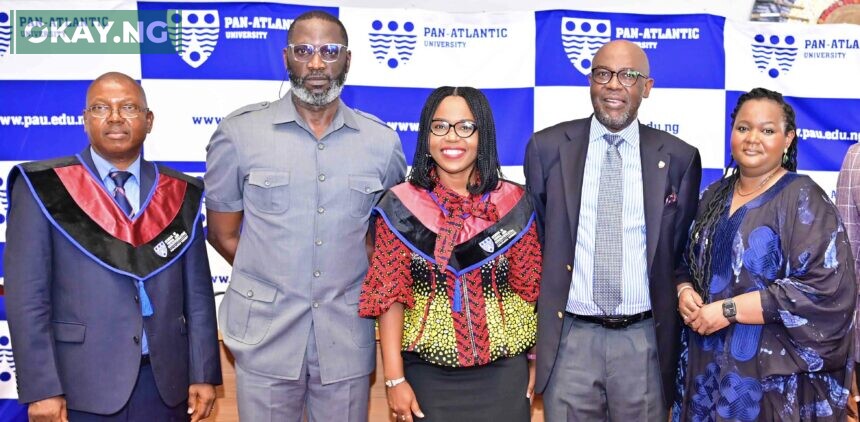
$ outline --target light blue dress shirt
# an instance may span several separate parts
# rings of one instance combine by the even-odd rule
[[[131,172],[131,177],[128,178],[124,185],[125,194],[132,208],[132,215],[136,216],[139,211],[141,201],[140,194],[140,184],[141,158],[139,155],[136,160],[125,171]],[[91,148],[93,161],[99,176],[109,194],[113,197],[114,190],[116,186],[112,179],[109,176],[110,172],[119,170],[105,159],[99,155],[95,150]]]
[[[140,186],[141,158],[139,155],[136,160],[125,170],[132,174],[126,181],[124,185],[125,194],[132,208],[132,215],[136,216],[139,212],[141,200],[140,197]],[[91,155],[97,172],[110,196],[113,197],[114,191],[116,185],[108,175],[113,171],[119,170],[109,162],[98,154],[95,150],[91,148]],[[142,354],[148,354],[148,340],[144,331],[141,337]],[[139,280],[135,283],[141,283]]]
[[[634,315],[651,309],[646,253],[647,249],[639,133],[638,119],[616,134],[625,139],[618,147],[622,157],[623,173],[623,252],[622,287],[622,302],[611,315]],[[594,262],[594,245],[596,229],[597,205],[601,168],[608,146],[602,135],[612,133],[596,119],[592,117],[582,188],[582,193],[575,249],[574,266],[566,310],[577,315],[604,315],[593,300],[592,285]]]

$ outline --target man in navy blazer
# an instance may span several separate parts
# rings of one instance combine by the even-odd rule
[[[202,185],[201,181],[141,159],[141,147],[154,122],[141,85],[122,73],[106,73],[94,81],[88,89],[84,124],[91,145],[78,155],[20,165],[9,174],[10,205],[4,262],[7,312],[18,376],[19,401],[27,404],[30,421],[169,421],[207,418],[215,400],[214,386],[222,382],[212,286],[200,216]]]
[[[665,421],[673,395],[680,336],[675,285],[686,280],[681,258],[696,207],[701,174],[700,156],[697,149],[673,136],[638,123],[637,114],[642,98],[647,98],[653,83],[646,54],[636,45],[626,41],[613,41],[603,46],[594,57],[589,83],[594,112],[593,117],[565,122],[535,133],[527,146],[525,168],[527,186],[536,204],[544,249],[542,283],[538,306],[538,334],[535,391],[543,393],[547,420]],[[612,196],[619,202],[613,209],[599,198],[610,166],[617,168],[615,179],[621,178]],[[614,277],[595,289],[598,271],[614,271]],[[610,214],[615,209],[616,223],[607,223],[600,214]],[[615,289],[615,302],[605,299],[607,290]]]

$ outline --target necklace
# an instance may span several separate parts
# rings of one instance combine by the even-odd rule
[[[747,193],[742,193],[740,190],[740,177],[736,182],[735,193],[740,196],[743,197],[749,196],[758,191],[779,171],[778,167],[776,170],[771,173],[751,191]]]

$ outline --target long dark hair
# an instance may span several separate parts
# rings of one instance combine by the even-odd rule
[[[686,253],[686,260],[690,270],[693,284],[704,300],[708,301],[711,271],[713,236],[716,225],[724,208],[725,203],[731,191],[739,176],[739,169],[732,157],[720,183],[701,214],[694,223],[690,231],[688,247]],[[780,105],[783,113],[784,133],[796,132],[796,116],[794,110],[784,99],[781,93],[763,88],[756,88],[740,96],[731,115],[731,127],[734,128],[736,118],[743,104],[750,100],[770,100]],[[795,136],[783,158],[781,166],[789,171],[796,171],[797,165],[797,137]]]
[[[429,147],[430,125],[434,114],[440,103],[448,96],[458,96],[464,98],[475,119],[479,138],[476,163],[473,172],[477,172],[479,179],[477,184],[472,184],[471,177],[466,187],[470,194],[483,194],[495,189],[501,176],[499,159],[496,144],[496,134],[493,116],[489,102],[486,97],[480,90],[470,87],[456,87],[444,86],[436,89],[431,93],[425,103],[421,113],[415,153],[411,170],[408,179],[412,184],[432,191],[435,186],[435,182],[431,177],[431,170],[437,165],[429,153]]]

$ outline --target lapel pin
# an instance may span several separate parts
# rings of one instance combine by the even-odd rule
[[[665,167],[665,162],[661,160],[661,161],[658,162],[658,168],[662,168],[661,169]]]

